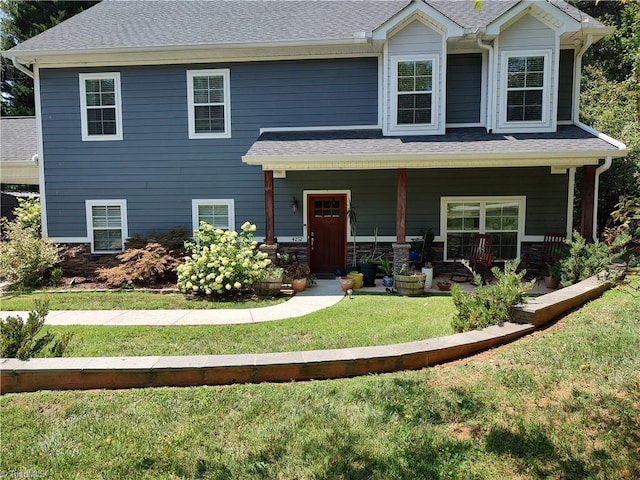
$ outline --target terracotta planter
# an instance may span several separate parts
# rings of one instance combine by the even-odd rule
[[[449,283],[438,283],[437,285],[439,290],[444,291],[450,291],[451,287],[451,284]]]
[[[544,278],[545,286],[549,289],[556,289],[559,287],[560,279],[556,277],[546,276]]]
[[[422,274],[410,275],[402,275],[396,274],[394,278],[394,283],[399,294],[405,296],[419,296],[423,294],[425,285],[426,275]]]
[[[262,280],[255,283],[254,286],[255,293],[260,296],[275,296],[279,295],[282,284],[282,278],[278,279],[272,280]]]
[[[354,288],[355,280],[353,277],[340,277],[339,280],[342,290],[346,292],[347,290],[352,289]]]
[[[305,290],[307,282],[307,278],[302,278],[300,279],[296,279],[292,280],[292,289],[296,292],[301,292]]]

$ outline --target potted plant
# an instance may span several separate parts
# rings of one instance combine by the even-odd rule
[[[437,284],[438,289],[442,291],[449,291],[451,288],[451,282],[450,282],[446,280],[442,281],[438,281]]]
[[[394,282],[393,275],[394,271],[392,262],[387,258],[381,258],[379,263],[377,267],[380,269],[383,274],[383,286],[388,287],[392,287]]]
[[[257,295],[264,296],[277,296],[280,292],[282,285],[284,270],[280,267],[272,267],[266,269],[258,280],[254,283],[254,290]]]
[[[355,283],[355,279],[354,277],[346,276],[340,276],[339,279],[340,284],[343,291],[347,291],[354,288]]]
[[[426,276],[424,289],[426,290],[431,289],[432,284],[433,280],[434,271],[432,263],[428,262],[427,262],[423,268],[421,269],[422,273]]]
[[[301,292],[306,288],[307,284],[307,278],[310,274],[310,270],[308,266],[295,261],[284,268],[284,273],[285,277],[291,285],[293,290],[296,292]]]
[[[380,260],[380,257],[376,256],[377,244],[377,227],[374,232],[374,243],[372,251],[367,255],[366,255],[361,258],[361,272],[363,275],[363,287],[374,287],[378,264]]]
[[[424,293],[424,290],[426,275],[422,273],[409,270],[406,264],[403,264],[399,272],[395,274],[395,285],[399,294],[405,296],[418,296]]]
[[[561,265],[559,261],[557,261],[551,264],[547,264],[547,267],[544,278],[545,286],[549,289],[556,289],[559,287],[561,275]]]

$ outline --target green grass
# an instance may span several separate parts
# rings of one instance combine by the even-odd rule
[[[268,299],[253,298],[245,300],[219,300],[191,299],[182,294],[174,293],[158,293],[134,291],[120,291],[116,292],[22,293],[11,293],[0,296],[0,307],[2,311],[27,311],[33,309],[35,300],[49,300],[49,310],[144,310],[167,309],[217,309],[254,308],[272,305],[284,302],[286,298]]]
[[[27,473],[53,479],[81,478],[146,479],[205,478],[214,479],[577,479],[640,479],[640,297],[615,289],[547,328],[513,343],[455,363],[424,370],[329,381],[211,387],[15,394],[1,396],[2,440],[0,447],[0,472],[10,478]]]
[[[64,356],[189,355],[248,353],[325,349],[397,343],[445,335],[454,333],[450,323],[455,310],[450,297],[405,298],[392,296],[376,296],[358,295],[330,307],[305,316],[286,320],[245,325],[141,327],[137,326],[50,326],[45,329],[54,333],[72,332],[74,336]]]

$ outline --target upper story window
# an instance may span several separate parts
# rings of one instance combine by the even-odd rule
[[[502,91],[502,100],[501,123],[503,127],[542,127],[547,125],[550,119],[550,106],[549,98],[551,86],[550,73],[550,52],[546,51],[536,52],[503,52],[502,56],[503,74],[502,79],[504,87]]]
[[[187,72],[189,138],[231,138],[229,69],[217,69],[215,70],[196,70]]]
[[[234,203],[234,199],[192,199],[192,221],[194,231],[199,229],[200,223],[203,221],[212,226],[224,230],[232,230],[235,226]]]
[[[120,73],[102,73],[80,74],[80,89],[82,136],[83,141],[122,140],[122,116],[120,82]]]
[[[437,88],[437,55],[425,55],[413,56],[401,55],[392,57],[392,78],[391,105],[392,109],[391,116],[391,130],[398,133],[420,133],[426,129],[431,131],[435,126],[436,122]]]

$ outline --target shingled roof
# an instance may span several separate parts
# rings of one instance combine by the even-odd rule
[[[510,159],[512,166],[571,164],[573,158],[582,165],[585,158],[599,159],[610,155],[621,156],[618,147],[576,126],[559,126],[557,132],[516,134],[488,134],[484,128],[467,128],[453,129],[445,135],[385,137],[380,129],[285,132],[264,132],[243,157],[245,163],[263,165],[268,163],[274,169],[305,169],[312,162],[324,168],[356,168],[360,162],[368,168],[392,168],[399,162],[416,160],[421,168],[428,168],[431,161],[435,167],[464,166],[470,161],[480,161],[477,166],[504,166],[505,159]]]
[[[32,116],[23,117],[4,117],[0,118],[0,164],[32,162],[33,157],[38,151],[37,145],[36,124],[36,118]]]
[[[367,1],[363,0],[265,0],[125,1],[104,0],[99,4],[22,43],[9,51],[15,54],[30,52],[74,52],[102,50],[153,49],[273,43],[337,42],[351,40],[360,33],[373,31],[411,3],[410,0]],[[423,0],[461,27],[468,29],[483,28],[522,1],[520,0],[484,0],[481,11],[477,11],[470,0]],[[553,0],[551,3],[579,22],[587,18],[585,14],[561,1]],[[602,25],[590,17],[591,25]]]

